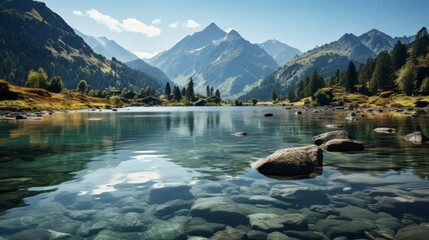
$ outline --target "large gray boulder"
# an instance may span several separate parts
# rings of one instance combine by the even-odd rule
[[[363,151],[364,149],[364,145],[360,142],[355,140],[349,139],[332,139],[322,145],[323,150],[333,152],[338,152],[357,151]]]
[[[421,144],[426,141],[428,140],[420,131],[416,131],[401,138],[407,141],[411,142],[415,144]]]
[[[190,212],[190,217],[200,217],[205,219],[210,222],[225,224],[229,225],[234,226],[241,224],[247,225],[248,223],[247,215],[254,213],[246,208],[239,205],[228,198],[222,197],[212,197],[210,198],[200,198],[195,201],[192,206]]]
[[[310,146],[282,149],[278,150],[264,159],[261,159],[251,164],[252,168],[257,170],[263,174],[275,176],[292,176],[307,175],[316,171],[317,166],[322,166],[323,156],[322,150],[318,146],[314,145],[308,145]]]
[[[312,138],[313,143],[319,146],[333,139],[351,139],[351,137],[347,131],[343,130],[335,130],[337,131],[332,131],[321,134],[316,136]]]

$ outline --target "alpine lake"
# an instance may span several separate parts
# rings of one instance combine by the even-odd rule
[[[139,107],[122,109],[116,112],[108,110],[66,112],[43,115],[43,121],[0,121],[0,239],[205,239],[429,239],[429,144],[414,144],[403,140],[402,136],[418,130],[429,135],[429,117],[412,117],[387,111],[378,113],[361,110],[364,117],[351,121],[345,119],[347,112],[322,109],[318,111],[302,109],[303,115],[294,114],[298,110],[279,107]],[[339,124],[355,139],[364,143],[365,150],[357,152],[323,152],[323,166],[318,173],[307,178],[274,178],[262,175],[249,164],[271,154],[278,149],[311,145],[313,136],[336,129],[328,128],[327,124]],[[372,131],[377,127],[389,127],[398,129],[395,134],[379,134]],[[246,136],[236,136],[235,132],[247,132]],[[273,117],[263,117],[267,113],[272,113]]]

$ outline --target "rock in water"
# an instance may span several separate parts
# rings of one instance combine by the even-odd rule
[[[302,214],[295,213],[293,214],[281,215],[266,213],[255,213],[257,214],[252,214],[248,216],[251,228],[255,230],[270,232],[275,231],[280,231],[286,228],[305,230],[308,228],[308,221],[306,216]]]
[[[242,137],[247,135],[247,133],[245,132],[235,132],[237,133],[233,133],[232,135],[238,137]]]
[[[266,117],[273,117],[273,114],[271,113],[267,113],[263,115]]]
[[[396,129],[395,128],[391,128],[381,127],[380,128],[376,128],[372,130],[377,133],[388,134],[392,134],[396,133]]]
[[[351,139],[351,137],[347,131],[343,130],[335,130],[337,131],[332,131],[321,134],[316,136],[312,138],[313,143],[319,146],[333,139]]]
[[[192,188],[191,187],[187,185],[179,183],[156,183],[150,188],[149,201],[151,203],[164,203],[172,200],[179,199],[187,200],[193,198],[192,192],[188,191]]]
[[[241,224],[247,225],[248,223],[247,215],[254,213],[234,202],[228,198],[222,197],[212,197],[210,198],[200,198],[196,200],[193,204],[191,208],[190,216],[195,217],[200,217],[205,219],[210,222],[225,224],[235,226]]]
[[[404,140],[409,141],[415,144],[421,144],[426,141],[427,141],[427,139],[420,131],[416,131],[403,137]]]
[[[322,165],[323,157],[322,150],[318,146],[314,145],[309,145],[309,146],[285,149],[278,150],[264,159],[261,159],[251,164],[252,168],[257,170],[263,174],[277,176],[296,176],[309,174],[314,172],[318,166]]]
[[[325,143],[321,146],[324,150],[332,152],[337,152],[356,151],[363,151],[364,149],[364,145],[360,142],[355,140],[349,139],[332,139]]]

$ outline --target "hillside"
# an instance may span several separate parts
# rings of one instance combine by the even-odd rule
[[[224,99],[240,93],[249,85],[253,84],[260,79],[274,71],[278,66],[274,59],[258,46],[242,38],[238,32],[234,30],[228,33],[225,32],[213,23],[202,31],[186,37],[169,50],[158,55],[151,59],[150,63],[164,71],[174,82],[178,86],[185,86],[192,76],[196,92],[205,93],[207,84],[220,91]]]
[[[336,41],[321,46],[307,52],[298,57],[296,57],[267,77],[257,85],[255,85],[239,98],[246,100],[252,98],[257,98],[263,100],[270,99],[273,88],[281,95],[286,96],[288,91],[293,91],[298,80],[306,75],[310,75],[313,69],[317,69],[320,74],[325,78],[334,74],[338,70],[343,70],[347,68],[349,61],[353,61],[357,67],[369,58],[375,58],[380,51],[391,51],[397,40],[402,40],[404,44],[409,44],[413,37],[393,38],[375,29],[358,36],[349,33],[344,35]]]
[[[37,70],[40,66],[47,72],[48,76],[61,76],[66,87],[74,90],[81,79],[85,80],[94,88],[103,89],[109,87],[136,89],[150,85],[156,89],[161,89],[162,85],[159,80],[147,74],[131,69],[122,63],[111,61],[96,53],[87,45],[81,37],[77,36],[71,27],[58,15],[50,10],[44,3],[30,0],[0,0],[0,77],[10,82],[21,86],[25,84],[28,72],[32,69]]]
[[[104,108],[110,104],[104,99],[89,97],[76,92],[68,91],[64,91],[61,93],[55,93],[49,92],[43,89],[22,87],[7,83],[6,81],[0,79],[0,109],[23,109],[30,110],[28,109],[37,110],[65,110],[80,109],[96,107]]]
[[[163,71],[156,67],[152,66],[141,59],[137,59],[129,62],[124,63],[130,68],[144,72],[150,75],[155,77],[161,81],[164,86],[168,81],[171,85],[173,83]]]

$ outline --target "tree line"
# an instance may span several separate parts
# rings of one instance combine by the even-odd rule
[[[352,60],[349,63],[347,69],[343,71],[337,70],[335,74],[331,76],[325,81],[315,68],[310,76],[305,76],[295,84],[295,91],[289,91],[287,95],[287,100],[294,101],[311,96],[321,103],[325,103],[334,97],[328,93],[319,90],[327,86],[339,86],[344,87],[347,92],[354,93],[359,93],[367,95],[373,95],[383,91],[400,91],[407,95],[420,94],[429,94],[429,35],[427,29],[424,27],[417,32],[414,42],[408,46],[398,41],[394,46],[392,52],[384,51],[380,53],[375,59],[369,59],[357,68]],[[275,90],[272,90],[272,101],[280,100]]]

